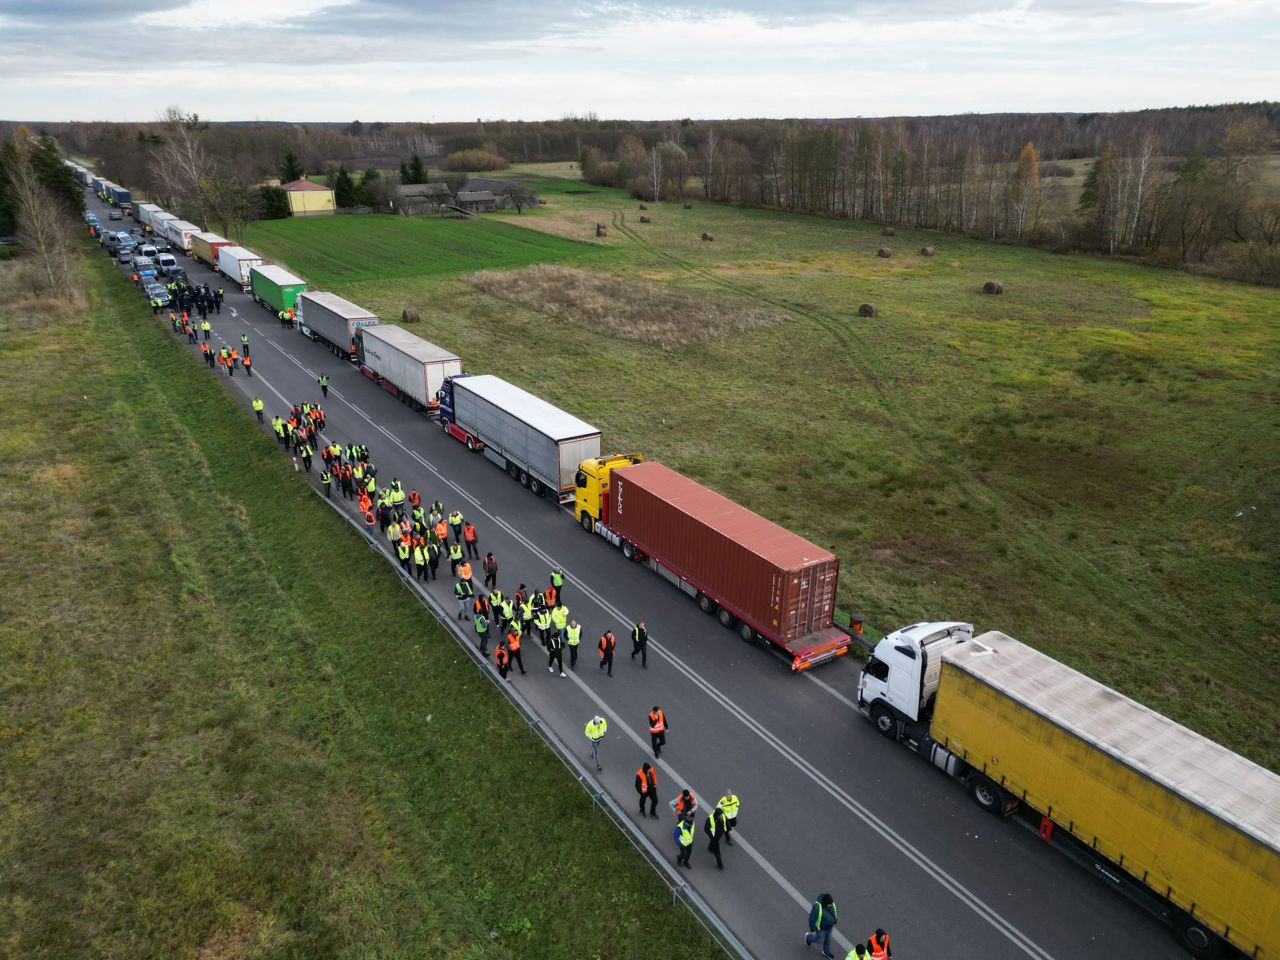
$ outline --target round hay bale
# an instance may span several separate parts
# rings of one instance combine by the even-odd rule
[[[702,241],[713,241],[713,237],[711,234],[703,232],[701,236]]]
[[[1004,293],[1004,287],[1002,282],[998,280],[990,280],[984,283],[982,290],[983,294],[998,295]]]
[[[639,222],[643,224],[647,224],[651,222],[650,218],[649,216],[641,215],[639,218]]]
[[[926,257],[931,257],[935,255],[935,249],[931,246],[926,246],[920,249],[920,255]]]
[[[683,205],[683,209],[689,210],[693,208],[693,204],[690,202],[685,202]]]
[[[890,258],[892,255],[892,250],[887,247],[881,247],[877,252],[877,256],[881,258]]]
[[[418,323],[421,319],[419,311],[414,308],[405,308],[402,312],[402,321],[405,323]]]
[[[882,236],[887,237],[895,237],[895,232],[894,228],[890,227],[885,227],[882,231]]]
[[[640,203],[638,207],[639,210],[644,211],[649,210],[648,206],[644,203]]]
[[[862,303],[859,307],[857,312],[859,316],[868,317],[874,317],[878,315],[878,310],[875,304],[869,303]]]
[[[600,223],[596,223],[596,237],[607,237],[607,230],[604,224]]]
[[[538,205],[547,205],[547,200],[543,198],[539,198],[537,202],[538,202]]]

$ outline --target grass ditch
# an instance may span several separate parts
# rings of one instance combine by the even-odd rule
[[[393,572],[319,502],[228,394],[150,317],[120,273],[95,256],[87,262],[89,310],[51,311],[37,323],[0,308],[0,521],[3,618],[0,622],[0,864],[0,952],[15,957],[448,957],[481,958],[617,956],[714,957],[720,954],[611,826],[591,812],[589,801],[400,584]]]

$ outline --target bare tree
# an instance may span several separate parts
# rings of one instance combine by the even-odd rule
[[[39,287],[48,291],[66,289],[70,284],[72,239],[67,212],[51,191],[42,184],[26,153],[19,149],[9,172],[9,182],[16,202],[17,224],[17,235],[24,248],[34,256],[39,272]]]
[[[258,216],[260,194],[247,182],[238,178],[220,174],[215,174],[202,179],[197,185],[197,204],[206,215],[209,222],[219,224],[222,228],[222,235],[238,243],[242,243],[246,224]]]
[[[162,114],[160,120],[165,130],[164,141],[160,153],[160,182],[169,202],[180,207],[186,204],[197,208],[201,216],[206,215],[199,198],[199,185],[210,176],[212,165],[204,149],[200,135],[204,127],[196,114],[184,115],[178,106],[170,106]]]

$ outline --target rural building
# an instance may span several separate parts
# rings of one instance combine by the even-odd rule
[[[281,189],[287,194],[291,216],[306,216],[334,214],[336,209],[334,191],[326,186],[303,179],[299,179],[282,185]]]
[[[425,184],[402,184],[397,187],[400,213],[411,214],[439,211],[440,206],[453,203],[453,196],[448,186],[443,183],[429,183]]]
[[[486,212],[495,210],[497,206],[497,199],[491,191],[485,190],[481,191],[461,191],[456,195],[455,206],[469,212]]]
[[[472,178],[462,188],[462,192],[480,192],[487,191],[494,195],[496,209],[515,209],[516,205],[511,198],[512,193],[523,194],[527,199],[523,206],[536,206],[538,202],[536,195],[525,185],[517,181],[497,178]]]

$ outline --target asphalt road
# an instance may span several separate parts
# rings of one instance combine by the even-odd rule
[[[609,719],[601,781],[626,809],[635,811],[634,772],[650,755],[646,713],[654,703],[665,708],[672,728],[659,766],[660,819],[639,821],[659,848],[675,854],[668,801],[685,786],[712,803],[729,787],[743,800],[735,846],[724,849],[725,870],[718,872],[700,828],[688,879],[758,958],[807,955],[802,940],[809,904],[827,890],[839,904],[838,957],[879,926],[889,931],[899,959],[961,957],[1016,960],[1093,956],[1150,960],[1185,958],[1163,926],[1017,824],[981,812],[961,787],[903,747],[883,739],[852,707],[858,666],[850,657],[796,676],[770,651],[743,643],[670,585],[578,526],[568,513],[533,495],[322,347],[280,326],[272,314],[194,260],[185,262],[192,280],[228,289],[221,315],[211,317],[215,346],[249,335],[255,376],[231,378],[193,362],[191,376],[218,376],[247,409],[254,395],[266,401],[266,420],[295,402],[320,400],[316,377],[324,371],[331,377],[327,437],[368,443],[382,483],[394,478],[461,511],[478,526],[481,554],[492,549],[500,561],[499,584],[509,595],[519,583],[542,584],[555,564],[567,573],[565,601],[585,630],[577,671],[565,679],[549,674],[537,641],[523,645],[527,674],[513,680],[559,737],[590,755],[582,727],[596,711]],[[598,671],[594,640],[609,626],[620,637],[613,678]],[[629,629],[638,618],[646,620],[652,637],[648,669],[629,659]],[[446,576],[429,588],[451,610],[452,583]],[[963,618],[965,611],[939,611],[938,619]],[[857,577],[857,564],[846,558],[844,575]],[[105,224],[105,206],[86,196]],[[429,310],[421,333],[431,335]]]

